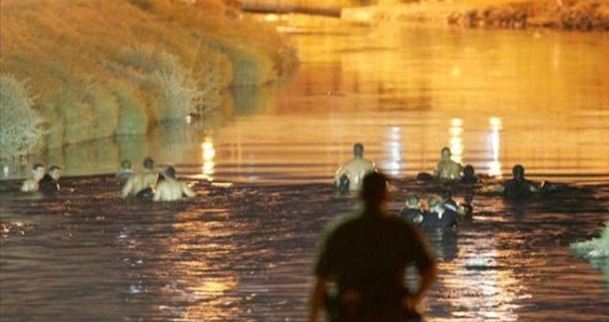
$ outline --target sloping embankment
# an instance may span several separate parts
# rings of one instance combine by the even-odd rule
[[[240,11],[219,0],[198,0],[195,5],[176,0],[1,0],[0,67],[3,76],[26,81],[27,92],[33,99],[33,108],[42,116],[46,129],[43,146],[53,147],[116,135],[146,133],[150,124],[169,119],[176,119],[191,113],[203,113],[222,104],[224,89],[230,86],[257,86],[278,80],[293,72],[297,63],[295,49],[272,29],[241,15]],[[19,155],[34,151],[2,151],[2,158]],[[3,113],[20,113],[16,108],[3,103],[0,107]],[[0,124],[5,129],[11,124]],[[19,131],[10,134],[18,135]]]

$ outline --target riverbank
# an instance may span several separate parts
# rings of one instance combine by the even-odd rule
[[[10,97],[13,104],[2,103],[2,159],[38,152],[41,147],[49,148],[120,135],[145,134],[155,123],[183,118],[188,114],[204,114],[225,104],[225,92],[228,87],[259,86],[280,80],[290,75],[297,65],[295,48],[272,28],[241,14],[239,10],[220,0],[197,1],[193,6],[183,1],[161,0],[15,1],[0,1],[2,26],[0,54],[0,67],[2,71],[2,97]],[[37,113],[41,120],[15,126],[10,120]],[[34,129],[45,134],[32,138],[24,135]],[[37,144],[22,144],[29,140],[38,140]]]
[[[344,20],[360,24],[373,24],[383,21],[395,21],[405,23],[458,26],[470,28],[508,28],[512,29],[543,28],[562,30],[593,31],[609,31],[609,0],[504,0],[498,1],[476,0],[456,0],[451,2],[440,2],[434,1],[388,6],[343,9],[342,16]]]
[[[603,0],[577,0],[553,1],[548,0],[544,1],[527,1],[488,6],[453,12],[448,18],[448,24],[471,27],[510,28],[517,29],[536,28],[547,28],[565,30],[590,31],[609,31],[609,1]]]

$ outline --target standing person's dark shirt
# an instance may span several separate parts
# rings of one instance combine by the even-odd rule
[[[373,215],[360,213],[346,217],[330,225],[328,229],[321,247],[315,267],[315,276],[335,280],[339,295],[346,292],[356,292],[360,297],[358,309],[360,314],[366,314],[366,310],[383,310],[389,307],[396,307],[404,297],[408,295],[404,282],[404,277],[406,266],[413,265],[420,271],[426,271],[434,265],[434,259],[428,249],[422,236],[418,230],[398,217],[384,215]]]

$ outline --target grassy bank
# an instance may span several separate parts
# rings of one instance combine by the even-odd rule
[[[31,109],[42,118],[44,136],[42,144],[31,144],[49,148],[116,135],[139,134],[147,132],[151,124],[166,120],[181,119],[187,114],[204,113],[222,104],[225,88],[232,86],[258,86],[281,79],[292,72],[296,65],[295,50],[276,31],[242,15],[237,9],[219,0],[199,0],[193,5],[179,0],[1,0],[0,66],[3,76],[15,80],[30,97]],[[13,127],[6,115],[25,115],[21,104],[9,104],[4,100],[0,106],[3,115],[0,121],[2,134],[16,135],[5,130]],[[9,158],[34,151],[3,149],[1,158]],[[3,86],[2,92],[11,91],[13,87]]]

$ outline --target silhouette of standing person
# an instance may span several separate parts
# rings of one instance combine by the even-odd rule
[[[370,173],[364,177],[360,196],[363,202],[363,209],[328,225],[314,268],[316,280],[311,296],[309,321],[313,322],[318,321],[320,313],[324,308],[330,322],[378,322],[409,321],[419,318],[415,308],[435,278],[436,272],[435,260],[418,230],[398,217],[388,215],[385,209],[385,203],[388,196],[386,177],[379,173]],[[419,289],[411,293],[404,284],[405,269],[414,264],[421,279]],[[334,287],[329,287],[332,282]]]

